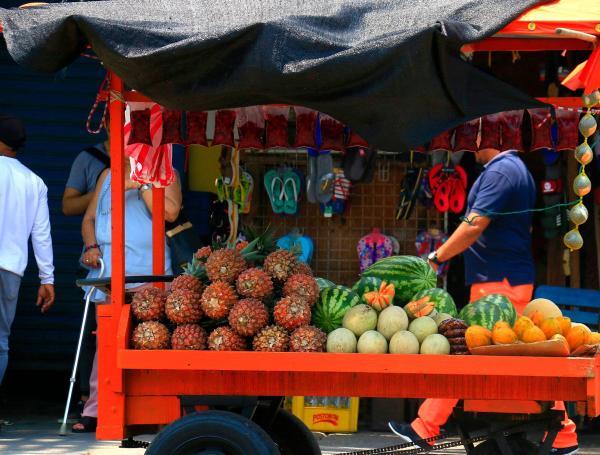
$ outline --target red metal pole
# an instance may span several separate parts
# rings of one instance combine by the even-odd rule
[[[165,274],[165,192],[164,188],[158,188],[154,187],[152,190],[152,234],[153,256],[153,275],[161,275]],[[163,288],[165,283],[160,283]]]
[[[111,223],[112,246],[111,273],[111,306],[101,305],[98,311],[98,424],[96,435],[98,439],[121,439],[125,437],[125,396],[123,392],[123,370],[117,367],[116,363],[118,346],[117,341],[118,326],[125,299],[125,248],[124,165],[124,104],[122,96],[124,85],[121,79],[113,73],[110,73],[110,84],[111,92],[109,96],[110,129],[111,181],[111,202],[112,206]]]

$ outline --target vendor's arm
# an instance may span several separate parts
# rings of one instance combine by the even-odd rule
[[[177,173],[175,173],[175,179],[169,186],[165,188],[165,220],[169,222],[175,221],[179,215],[182,204],[182,192],[179,178]],[[150,212],[152,212],[152,190],[147,190],[140,193],[143,199]]]
[[[101,252],[97,246],[97,241],[95,233],[95,224],[96,212],[98,201],[103,184],[109,171],[105,170],[101,175],[98,181],[95,192],[93,193],[92,198],[85,212],[82,223],[82,234],[84,245],[87,251],[84,252],[83,257],[83,262],[88,266],[96,268],[100,265],[98,261],[101,256]]]

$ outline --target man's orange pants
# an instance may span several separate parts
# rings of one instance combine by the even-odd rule
[[[416,433],[422,438],[429,438],[440,434],[440,427],[446,423],[458,401],[454,399],[426,399],[419,409],[418,416],[411,424]],[[524,308],[531,299],[533,292],[533,284],[512,286],[505,278],[502,282],[478,283],[471,286],[470,302],[472,302],[486,295],[496,293],[506,295],[512,302],[518,313],[522,314]],[[572,447],[578,444],[575,424],[570,420],[565,411],[565,418],[562,429],[558,434],[553,445],[556,448]],[[564,402],[555,402],[554,409],[565,410]]]

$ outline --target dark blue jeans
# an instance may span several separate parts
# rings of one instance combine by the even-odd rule
[[[0,384],[1,384],[5,373],[8,361],[9,341],[11,326],[15,316],[19,290],[22,278],[18,275],[0,268]]]

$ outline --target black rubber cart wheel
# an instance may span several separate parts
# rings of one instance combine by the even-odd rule
[[[260,407],[257,410],[257,422],[269,435],[277,445],[279,450],[282,455],[321,455],[321,451],[317,441],[313,434],[303,422],[303,421],[288,411],[283,409],[279,409],[270,426],[262,417]]]
[[[278,455],[279,453],[275,444],[266,432],[255,423],[246,418],[232,412],[220,411],[206,411],[188,415],[174,422],[166,427],[159,433],[146,451],[146,455],[247,455],[252,454],[263,455]]]

